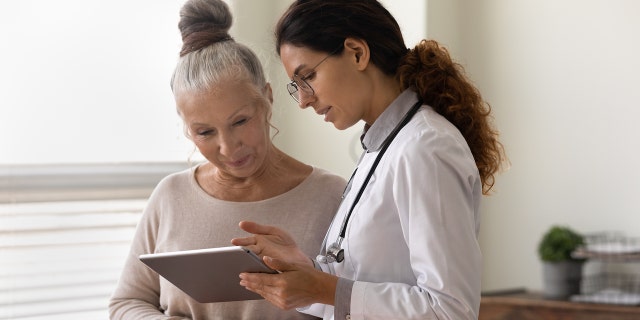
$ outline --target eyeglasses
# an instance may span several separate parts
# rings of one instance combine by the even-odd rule
[[[304,92],[307,95],[313,96],[312,95],[316,94],[311,86],[306,80],[315,73],[315,69],[326,60],[330,57],[334,55],[342,48],[342,44],[337,49],[330,53],[313,67],[312,67],[310,72],[303,76],[298,74],[294,74],[291,82],[287,84],[287,90],[293,99],[298,103],[300,103],[300,91]]]

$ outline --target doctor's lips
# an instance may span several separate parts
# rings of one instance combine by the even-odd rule
[[[318,110],[315,110],[318,115],[324,115],[332,108],[330,107],[327,108]]]

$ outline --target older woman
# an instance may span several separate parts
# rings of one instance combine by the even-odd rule
[[[180,24],[184,45],[171,83],[179,115],[184,121],[186,133],[207,161],[191,169],[170,175],[160,182],[150,198],[139,225],[123,272],[110,304],[110,314],[113,319],[179,319],[183,318],[206,319],[308,319],[313,317],[298,313],[294,310],[283,311],[263,300],[211,303],[205,304],[197,302],[138,261],[139,254],[225,246],[230,245],[230,239],[244,235],[237,227],[240,220],[251,220],[277,226],[288,231],[305,252],[311,256],[320,246],[324,235],[338,206],[345,183],[344,179],[296,160],[275,147],[271,140],[269,119],[271,115],[272,89],[266,81],[260,62],[250,49],[234,41],[227,33],[232,21],[228,6],[220,0],[190,0],[182,7]]]

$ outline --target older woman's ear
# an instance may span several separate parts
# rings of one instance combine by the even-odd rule
[[[270,85],[270,83],[267,83],[264,88],[263,91],[265,92],[263,92],[268,98],[271,104],[272,102],[273,104],[273,96],[272,89]]]

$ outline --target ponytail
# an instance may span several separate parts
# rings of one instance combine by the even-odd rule
[[[500,168],[505,156],[503,147],[498,138],[498,131],[493,127],[490,106],[482,98],[478,90],[465,76],[462,66],[452,61],[448,51],[434,40],[422,40],[413,50],[409,50],[402,60],[396,74],[403,89],[410,88],[417,92],[424,102],[454,125],[462,134],[470,148],[481,177],[483,194],[488,194],[495,182],[495,175]]]

